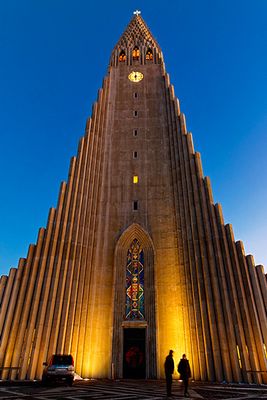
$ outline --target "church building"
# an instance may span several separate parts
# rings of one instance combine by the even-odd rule
[[[83,378],[122,378],[147,379],[164,378],[164,362],[169,350],[173,348],[176,365],[184,352],[189,359],[193,378],[201,381],[267,383],[267,316],[267,285],[263,266],[254,264],[253,256],[245,254],[242,242],[236,242],[231,225],[225,225],[221,205],[213,202],[210,180],[203,175],[200,154],[194,150],[192,134],[187,131],[185,119],[165,68],[162,52],[139,12],[136,12],[112,52],[107,74],[86,124],[85,134],[80,140],[77,156],[71,159],[67,182],[61,183],[57,207],[50,210],[46,227],[40,229],[36,243],[29,246],[27,257],[19,259],[18,268],[11,268],[8,276],[2,276],[0,283],[0,364],[2,379],[38,379],[42,377],[43,363],[54,354],[73,354],[76,373]]]

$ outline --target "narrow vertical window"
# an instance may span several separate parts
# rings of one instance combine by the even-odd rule
[[[138,111],[135,110],[133,113],[133,114],[136,118],[138,115]]]
[[[133,202],[133,210],[136,211],[138,210],[138,201],[136,200],[134,201]]]
[[[138,131],[139,130],[135,129],[133,131],[133,136],[137,137],[136,136],[138,135]]]
[[[135,99],[136,97],[137,99],[138,95],[135,91],[134,96]]]
[[[125,316],[125,320],[142,320],[145,318],[144,307],[144,253],[142,248],[140,244],[137,239],[134,239],[130,246],[128,250],[127,256],[126,273],[126,293]]]
[[[137,151],[134,151],[133,154],[133,158],[136,159],[138,158],[138,154]]]
[[[134,175],[133,178],[133,183],[136,184],[138,183],[138,179],[139,180],[137,175]]]

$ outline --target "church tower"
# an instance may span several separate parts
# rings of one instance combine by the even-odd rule
[[[42,364],[54,353],[72,354],[75,361],[75,370],[82,378],[164,378],[163,364],[169,349],[173,349],[176,363],[184,352],[190,359],[194,380],[267,383],[266,347],[267,343],[267,322],[266,318],[267,296],[266,278],[262,266],[255,266],[252,256],[245,254],[242,242],[235,242],[231,225],[224,224],[221,206],[214,203],[209,179],[203,176],[200,155],[194,149],[191,133],[187,132],[185,119],[165,68],[161,50],[141,16],[136,12],[112,53],[108,71],[86,127],[85,134],[80,140],[77,157],[71,159],[68,181],[61,184],[57,207],[50,210],[46,228],[40,228],[36,245],[30,245],[27,258],[20,259],[17,269],[12,268],[8,277],[2,275],[0,287],[0,366],[7,367],[2,372],[2,379],[39,379],[42,375]]]

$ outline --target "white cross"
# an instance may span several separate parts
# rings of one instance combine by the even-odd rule
[[[142,11],[136,10],[132,13],[135,14],[137,16],[142,13],[140,12]]]

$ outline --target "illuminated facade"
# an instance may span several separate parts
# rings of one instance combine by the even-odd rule
[[[141,378],[159,378],[164,376],[163,364],[169,349],[173,349],[176,363],[183,353],[188,354],[195,380],[267,383],[267,374],[254,371],[266,371],[267,323],[266,319],[267,289],[263,267],[254,265],[253,256],[246,256],[241,242],[235,242],[231,226],[224,224],[221,206],[213,203],[210,180],[203,176],[200,155],[194,151],[191,133],[187,132],[185,120],[166,71],[161,50],[138,12],[130,22],[112,53],[108,72],[80,142],[77,156],[71,160],[68,182],[61,185],[57,207],[50,210],[46,228],[40,229],[36,245],[30,245],[26,260],[21,258],[17,269],[12,268],[8,277],[2,275],[0,286],[0,366],[7,367],[2,372],[2,378],[34,379],[42,376],[42,364],[52,353],[70,353],[74,356],[76,372],[84,378],[124,377]]]

